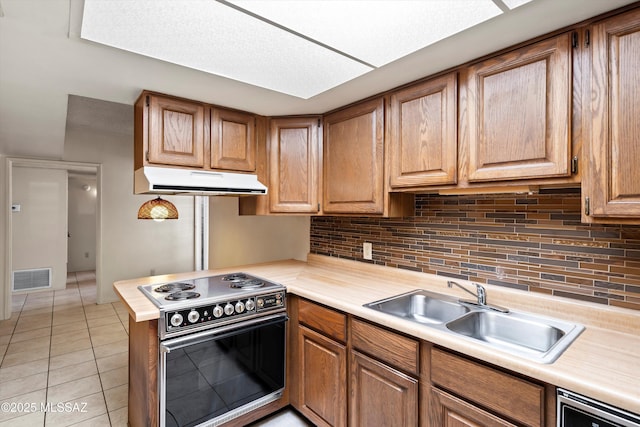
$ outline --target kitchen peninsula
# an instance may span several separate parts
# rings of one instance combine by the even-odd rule
[[[640,348],[640,314],[632,310],[614,308],[591,303],[518,291],[487,285],[487,296],[490,303],[522,311],[559,318],[583,324],[587,328],[553,364],[541,364],[493,350],[469,341],[363,307],[367,303],[417,289],[464,297],[464,292],[446,287],[446,278],[334,258],[310,254],[306,263],[298,261],[283,261],[210,271],[202,271],[121,281],[114,284],[116,291],[129,310],[131,331],[139,330],[142,324],[147,332],[149,341],[157,330],[158,308],[138,290],[137,286],[191,279],[240,270],[287,286],[290,322],[289,327],[290,348],[288,353],[289,373],[288,384],[290,401],[295,407],[300,403],[296,357],[298,314],[293,311],[301,300],[350,317],[352,323],[359,322],[419,343],[420,351],[418,373],[421,390],[427,390],[430,378],[428,353],[442,350],[463,356],[464,361],[519,380],[523,378],[545,391],[545,423],[555,416],[553,387],[561,387],[636,413],[640,412],[640,368],[637,363],[637,353]],[[136,348],[141,344],[130,342],[130,396],[136,392],[136,385],[140,386],[139,371],[133,369]],[[420,425],[429,425],[428,404],[420,400]],[[155,378],[151,374],[147,379],[146,389],[156,389]],[[132,418],[135,413],[130,404],[130,424],[137,425]],[[385,342],[373,343],[382,348]]]

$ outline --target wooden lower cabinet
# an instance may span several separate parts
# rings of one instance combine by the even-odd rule
[[[129,350],[128,354],[129,360],[128,401],[128,425],[132,427],[157,427],[159,422],[158,405],[158,335],[158,321],[154,320],[137,322],[129,316]]]
[[[300,326],[298,339],[299,347],[299,355],[297,359],[299,366],[299,405],[297,409],[317,426],[346,426],[347,394],[347,354],[345,346],[333,340],[304,326]]]
[[[512,425],[507,420],[512,420],[516,425],[534,427],[546,426],[550,427],[554,425],[553,415],[555,407],[553,388],[459,355],[437,348],[432,348],[430,362],[431,392],[429,414],[431,426],[472,425]],[[467,419],[469,422],[448,423],[449,418]],[[473,418],[491,420],[474,423]],[[485,417],[490,413],[498,416],[491,418]],[[439,391],[447,390],[451,395]]]
[[[352,350],[350,354],[350,426],[366,427],[370,426],[401,427],[418,425],[418,380],[378,361]]]
[[[432,344],[310,301],[292,296],[289,303],[292,326],[296,328],[289,362],[291,366],[291,404],[316,426],[385,427],[466,427],[516,426],[527,427],[555,427],[555,387],[521,375],[438,347]]]
[[[437,388],[432,387],[429,396],[429,425],[434,427],[438,426],[455,427],[497,427],[514,426],[516,425],[479,408],[474,405]]]

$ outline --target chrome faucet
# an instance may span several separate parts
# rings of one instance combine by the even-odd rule
[[[460,300],[460,302],[472,304],[476,305],[480,307],[502,312],[506,312],[510,311],[506,308],[486,304],[486,289],[481,285],[477,283],[473,283],[474,286],[476,286],[476,294],[458,283],[454,281],[447,281],[447,287],[451,288],[455,285],[464,291],[474,296],[477,300],[476,302],[465,300]]]

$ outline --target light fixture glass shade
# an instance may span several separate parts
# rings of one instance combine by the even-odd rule
[[[178,219],[178,211],[174,204],[158,197],[148,201],[141,205],[138,212],[138,219],[152,219],[158,221],[162,221],[166,219]]]

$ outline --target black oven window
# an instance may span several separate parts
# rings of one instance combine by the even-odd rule
[[[622,427],[620,424],[614,423],[603,419],[592,414],[587,413],[575,408],[566,405],[563,409],[563,427]]]
[[[285,324],[282,322],[235,334],[224,338],[211,340],[172,351],[166,354],[166,426],[194,426],[217,417],[283,388],[285,375]]]

